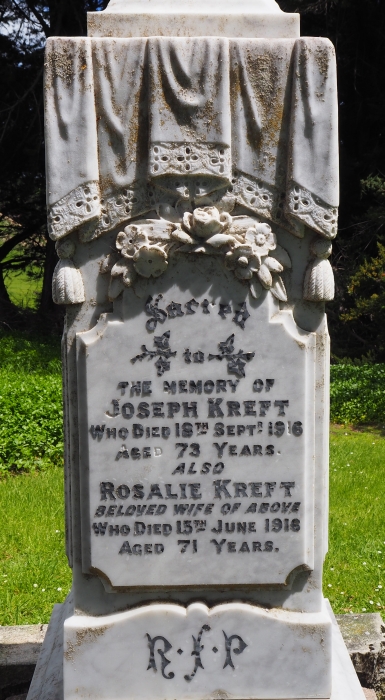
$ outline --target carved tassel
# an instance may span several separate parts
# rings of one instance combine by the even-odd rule
[[[68,240],[57,246],[57,252],[60,259],[55,268],[52,281],[52,292],[54,304],[75,304],[84,302],[85,298],[83,281],[81,273],[75,266],[73,262],[69,258],[75,253],[75,247],[72,241]]]
[[[308,301],[317,302],[322,302],[331,301],[334,297],[334,274],[328,258],[331,254],[332,248],[330,241],[318,238],[313,241],[310,250],[316,257],[308,266],[305,273],[303,293],[303,298]]]

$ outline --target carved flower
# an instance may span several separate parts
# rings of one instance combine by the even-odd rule
[[[234,270],[236,276],[240,279],[248,280],[252,278],[253,274],[258,272],[261,266],[261,260],[259,256],[255,254],[251,245],[238,245],[230,251],[226,253],[225,259],[225,263],[228,268]]]
[[[133,256],[134,263],[134,267],[138,274],[146,278],[157,277],[161,275],[166,269],[168,265],[167,256],[165,252],[158,246],[147,246],[147,245],[139,248]]]
[[[232,221],[232,217],[226,212],[220,213],[216,207],[212,206],[195,208],[193,212],[185,212],[183,218],[183,227],[190,233],[201,238],[207,239],[216,234],[222,233],[228,228]]]
[[[134,225],[133,224],[126,227],[123,231],[118,233],[116,240],[116,248],[120,251],[122,256],[126,258],[133,258],[138,249],[144,246],[148,245],[148,236],[141,230],[140,226]]]
[[[246,236],[246,242],[253,247],[253,249],[260,257],[268,255],[270,251],[275,249],[277,244],[275,235],[269,225],[265,223],[256,223],[246,231],[245,238]]]

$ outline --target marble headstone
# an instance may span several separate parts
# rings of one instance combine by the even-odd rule
[[[73,610],[62,625],[63,698],[186,700],[223,698],[281,700],[346,697],[332,688],[332,620],[322,595],[322,566],[327,546],[328,386],[329,345],[324,303],[334,297],[333,273],[328,259],[337,229],[338,157],[335,59],[332,45],[325,39],[299,37],[299,16],[282,13],[274,0],[247,1],[242,4],[178,0],[112,0],[105,12],[88,14],[88,38],[49,38],[46,51],[46,118],[48,223],[59,257],[53,280],[53,298],[67,309],[63,344],[66,456],[67,554],[73,570]]]

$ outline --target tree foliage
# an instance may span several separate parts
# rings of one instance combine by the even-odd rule
[[[337,55],[339,91],[341,188],[340,231],[334,246],[333,262],[336,278],[336,299],[328,308],[334,355],[353,357],[369,356],[380,361],[385,360],[385,338],[382,329],[382,271],[384,267],[385,161],[384,117],[385,111],[385,1],[379,0],[277,0],[283,10],[301,13],[301,34],[307,36],[326,36],[334,43]],[[0,174],[0,300],[4,309],[8,300],[2,277],[5,271],[30,268],[45,276],[40,311],[45,313],[51,309],[51,276],[56,259],[53,244],[47,239],[45,210],[43,107],[43,54],[45,39],[51,35],[86,35],[86,11],[102,10],[107,0],[52,0],[47,4],[39,0],[3,0],[0,12],[2,31],[0,37],[0,154],[2,166]]]
[[[86,35],[86,12],[105,8],[102,0],[52,0],[48,4],[38,0],[4,0],[0,12],[1,31],[0,36],[0,156],[1,160],[0,181],[0,319],[16,323],[22,319],[11,306],[4,282],[4,273],[28,268],[43,276],[43,290],[40,302],[40,313],[45,315],[54,311],[51,296],[51,280],[56,258],[54,244],[48,239],[46,225],[45,191],[43,81],[45,40],[50,36]]]
[[[299,11],[301,15],[301,34],[306,35],[319,35],[328,37],[336,47],[339,97],[341,202],[338,238],[334,241],[332,262],[336,279],[336,299],[329,307],[329,320],[333,354],[342,357],[369,357],[383,362],[385,358],[385,335],[382,331],[383,309],[379,303],[371,303],[370,313],[365,313],[362,303],[367,295],[377,294],[379,281],[363,282],[368,266],[374,265],[379,272],[384,263],[378,244],[385,245],[384,215],[385,201],[385,56],[383,49],[385,38],[385,3],[381,0],[282,0],[281,7],[287,11]]]

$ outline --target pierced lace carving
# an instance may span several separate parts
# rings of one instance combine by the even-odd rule
[[[49,208],[48,215],[48,231],[51,239],[57,240],[67,235],[72,231],[87,222],[97,219],[100,215],[100,203],[99,186],[97,182],[92,181],[79,186]]]
[[[248,208],[267,219],[275,220],[280,198],[278,190],[265,182],[250,177],[242,173],[235,172],[232,180],[234,191],[238,201]]]
[[[285,213],[303,222],[311,228],[327,238],[334,238],[337,233],[337,229],[338,209],[329,205],[318,198],[309,191],[294,182],[289,185],[285,208]]]
[[[101,213],[99,222],[97,228],[89,227],[80,232],[80,239],[84,242],[97,238],[106,232],[126,221],[151,209],[155,204],[155,196],[154,189],[143,183],[135,181],[129,186],[120,190],[112,195],[101,199]]]
[[[252,177],[243,173],[235,172],[232,180],[233,190],[238,202],[268,220],[276,223],[287,230],[294,235],[301,238],[304,236],[304,228],[299,221],[286,219],[283,205],[285,197],[285,193],[280,191],[273,186],[261,180]]]
[[[183,175],[189,174],[215,175],[227,180],[231,181],[231,151],[230,147],[223,145],[217,145],[202,143],[188,143],[177,145],[174,143],[161,142],[151,145],[149,153],[149,170],[150,178],[165,175],[174,175],[178,174]]]

